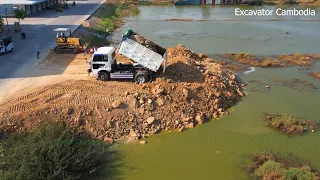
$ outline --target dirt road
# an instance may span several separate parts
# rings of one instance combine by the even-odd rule
[[[7,83],[2,89],[0,95],[0,102],[1,102],[8,98],[12,96],[22,95],[29,92],[33,89],[44,86],[50,84],[57,83],[65,80],[72,79],[88,79],[88,75],[86,71],[87,66],[83,54],[76,55],[72,54],[63,54],[61,55],[49,54],[47,58],[36,67],[32,70],[28,72],[25,78],[17,78]]]
[[[22,28],[24,28],[26,33],[26,39],[22,40],[20,38],[19,33],[9,34],[7,35],[12,35],[14,47],[14,51],[0,56],[0,100],[4,98],[5,94],[1,94],[6,90],[1,89],[4,87],[12,87],[6,83],[13,81],[19,82],[23,78],[32,78],[35,76],[29,76],[29,72],[40,62],[47,56],[49,50],[55,46],[55,40],[56,34],[53,30],[57,28],[69,28],[73,31],[97,9],[106,0],[89,0],[85,1],[78,1],[76,6],[69,6],[70,8],[62,12],[57,12],[49,10],[44,10],[38,13],[33,17],[28,17],[21,21]],[[37,59],[34,47],[35,42],[40,45],[40,59]],[[13,25],[13,22],[17,20],[16,18],[8,18],[9,24]],[[48,76],[55,74],[42,74]]]

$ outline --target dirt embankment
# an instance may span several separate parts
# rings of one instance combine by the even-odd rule
[[[268,58],[258,58],[255,56],[249,53],[228,53],[224,55],[226,56],[225,57],[236,61],[242,64],[258,67],[264,67],[262,68],[272,67],[276,68],[277,67],[283,67],[286,65],[278,60],[272,60]]]
[[[41,121],[51,120],[64,121],[83,130],[87,130],[99,139],[111,142],[129,136],[129,140],[135,140],[146,137],[164,130],[177,129],[181,131],[193,127],[197,124],[201,124],[213,118],[218,118],[229,113],[226,109],[238,102],[243,95],[241,91],[243,85],[234,74],[205,56],[196,54],[181,45],[170,49],[168,55],[168,65],[167,72],[153,82],[141,85],[130,82],[118,82],[114,81],[104,82],[90,79],[83,74],[81,80],[68,80],[38,88],[21,96],[15,96],[0,104],[0,128],[6,132],[11,132],[17,130],[31,130],[37,127]],[[86,72],[84,66],[82,71]]]
[[[244,72],[250,69],[250,67],[273,68],[279,68],[295,66],[299,66],[309,68],[313,66],[317,62],[320,60],[320,54],[303,54],[297,53],[285,55],[262,56],[257,56],[250,53],[234,53],[230,52],[225,54],[219,55],[217,57],[221,59],[214,60],[218,63],[231,70],[235,72]],[[310,76],[317,78],[316,74],[309,73]]]
[[[223,56],[223,57],[234,60],[235,61],[241,64],[265,68],[275,68],[292,66],[296,65],[297,66],[311,66],[317,61],[315,60],[320,60],[320,54],[300,54],[298,53],[286,55],[278,55],[274,57],[267,57],[269,58],[263,57],[258,57],[252,54],[248,53],[228,53]]]

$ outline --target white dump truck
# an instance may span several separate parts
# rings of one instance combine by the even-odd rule
[[[101,47],[97,49],[94,53],[90,62],[88,66],[88,73],[91,73],[98,78],[97,79],[105,81],[112,79],[132,79],[136,82],[140,83],[144,83],[153,80],[155,76],[155,74],[160,68],[163,62],[163,73],[165,70],[167,57],[167,53],[166,49],[156,44],[152,43],[155,48],[152,50],[144,45],[140,44],[134,39],[129,37],[133,34],[137,34],[130,30],[122,36],[122,40],[118,48],[116,49],[113,47]],[[116,52],[128,58],[130,58],[133,64],[125,64],[117,63],[116,58]]]
[[[0,37],[0,54],[1,54],[12,51],[13,49],[13,45],[11,36],[8,36],[4,37]]]

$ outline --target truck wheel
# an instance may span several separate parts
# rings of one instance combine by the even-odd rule
[[[144,72],[138,72],[135,76],[135,81],[138,83],[143,83],[148,82],[148,75]]]
[[[98,79],[104,81],[105,81],[109,80],[110,76],[109,73],[105,72],[100,72],[98,76]]]

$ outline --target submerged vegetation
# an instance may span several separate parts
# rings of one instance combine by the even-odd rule
[[[59,123],[51,122],[42,125],[38,131],[34,133],[15,133],[11,134],[5,139],[0,141],[0,179],[23,179],[27,180],[32,179],[81,179],[93,177],[100,167],[112,166],[113,162],[112,158],[115,154],[108,149],[105,144],[91,139],[86,133],[82,134],[77,133],[76,130],[65,125],[66,124],[61,122]]]
[[[249,172],[251,177],[255,179],[260,179],[271,180],[275,179],[292,180],[314,180],[320,178],[320,174],[319,170],[313,168],[304,161],[290,155],[283,155],[281,156],[275,153],[259,153],[253,155],[253,163],[247,167],[248,172]]]
[[[265,113],[265,117],[264,119],[269,127],[272,127],[276,129],[286,133],[287,134],[301,134],[306,131],[308,130],[315,131],[318,127],[319,129],[319,124],[311,120],[304,120],[293,116],[288,114],[271,114]]]
[[[250,89],[254,91],[266,91],[272,89],[272,87],[278,86],[282,86],[296,90],[301,91],[313,91],[318,89],[316,85],[308,81],[296,78],[286,79],[274,78],[271,80],[251,80],[247,82],[251,85]]]
[[[302,91],[309,91],[317,89],[317,88],[314,84],[307,81],[295,78],[293,78],[288,80],[274,79],[273,81],[277,83],[281,83],[281,85],[294,89]]]

